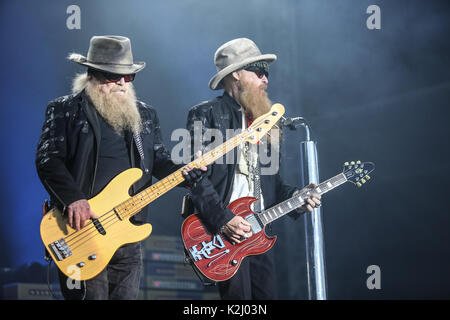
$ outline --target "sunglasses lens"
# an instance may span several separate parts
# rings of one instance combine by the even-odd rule
[[[260,70],[255,72],[258,78],[262,79],[265,75],[267,79],[268,76],[268,73],[267,72],[263,70]]]
[[[255,73],[257,77],[261,79],[262,79],[265,75],[267,79],[268,77],[268,72],[264,69],[256,67],[250,67],[245,69],[245,70],[250,71]]]
[[[123,76],[125,82],[129,82],[133,81],[135,76],[134,74],[122,75],[110,74],[110,75],[107,79],[111,82],[116,82],[120,81]]]
[[[105,83],[109,83],[116,82],[120,81],[123,76],[125,82],[130,82],[134,80],[135,76],[135,74],[122,75],[110,73],[106,73],[101,72],[103,73],[99,73],[104,80]]]
[[[134,80],[135,76],[135,74],[130,74],[122,76],[124,77],[125,82],[130,82]]]
[[[107,75],[109,76],[105,76],[106,80],[109,82],[116,82],[120,81],[120,78],[122,78],[116,75]]]

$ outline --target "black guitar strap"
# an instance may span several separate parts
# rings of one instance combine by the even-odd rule
[[[218,282],[212,281],[199,272],[196,267],[186,248],[183,245],[185,257],[185,264],[188,263],[190,264],[194,272],[199,279],[202,284],[206,287],[216,286]]]
[[[141,159],[141,166],[144,171],[145,175],[146,174],[150,173],[149,169],[146,167],[144,159],[145,159],[143,147],[143,143],[140,134],[138,134],[134,133],[133,136],[134,141]]]

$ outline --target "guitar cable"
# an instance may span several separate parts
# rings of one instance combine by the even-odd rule
[[[52,296],[54,300],[60,300],[56,295],[52,289],[51,287],[50,280],[50,275],[51,265],[53,260],[51,259],[48,260],[47,273],[47,283],[48,289]]]

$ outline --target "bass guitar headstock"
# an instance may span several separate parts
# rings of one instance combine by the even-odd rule
[[[277,122],[285,112],[284,106],[278,103],[272,105],[271,110],[267,113],[255,119],[249,127],[247,128],[246,133],[244,140],[253,144],[256,144]]]

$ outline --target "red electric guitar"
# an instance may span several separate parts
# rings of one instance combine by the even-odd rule
[[[251,224],[252,236],[238,244],[230,242],[224,234],[211,234],[204,226],[198,214],[194,214],[185,219],[182,225],[182,236],[185,247],[191,261],[202,274],[209,279],[217,282],[230,279],[237,271],[242,261],[246,256],[261,254],[269,250],[274,244],[277,236],[269,237],[265,234],[265,226],[269,223],[302,206],[306,197],[312,192],[323,194],[348,181],[353,183],[360,187],[371,178],[367,175],[374,170],[374,164],[370,162],[345,162],[343,173],[321,183],[314,189],[303,190],[295,196],[271,208],[258,213],[253,212],[249,206],[258,199],[251,197],[243,197],[232,202],[228,207],[234,214],[243,217]]]

